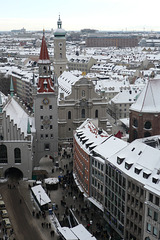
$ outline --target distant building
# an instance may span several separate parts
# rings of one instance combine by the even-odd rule
[[[105,36],[91,35],[86,38],[86,46],[89,47],[111,47],[109,46],[122,48],[127,47],[134,47],[138,46],[138,44],[139,40],[137,36],[128,35],[128,36],[119,35]]]
[[[68,64],[67,62],[68,67],[68,71],[77,70],[87,73],[89,73],[91,68],[94,64],[96,64],[97,61],[92,57],[88,59],[87,58],[77,57],[75,58],[73,58],[69,59]]]
[[[110,100],[107,106],[107,112],[116,120],[122,118],[128,118],[129,116],[129,110],[131,106],[136,100],[141,91],[141,88],[139,87],[122,87],[120,92],[113,98]]]

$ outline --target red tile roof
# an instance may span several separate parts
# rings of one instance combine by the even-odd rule
[[[41,47],[40,55],[39,59],[42,60],[49,60],[49,56],[47,47],[44,34],[43,35]]]

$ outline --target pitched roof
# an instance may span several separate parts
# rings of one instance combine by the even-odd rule
[[[38,62],[40,63],[42,59],[44,63],[44,59],[47,63],[50,62],[48,51],[45,39],[45,35],[43,34],[42,42],[41,47],[40,56],[39,57],[39,61]]]
[[[150,79],[139,96],[136,102],[131,106],[130,110],[137,111],[137,112],[158,113],[160,112],[160,79],[156,79]]]

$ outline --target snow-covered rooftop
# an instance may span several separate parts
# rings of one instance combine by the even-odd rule
[[[159,96],[160,88],[160,79],[153,78],[155,79],[150,79],[139,96],[136,102],[132,105],[130,109],[134,111],[143,112],[144,112],[151,113],[149,112],[155,113],[159,113],[160,111],[160,94]]]
[[[17,129],[18,127],[21,131],[22,134],[23,132],[25,137],[27,136],[27,132],[28,120],[29,120],[31,126],[35,125],[34,124],[33,118],[28,115],[24,110],[17,102],[14,98],[10,98],[6,105],[4,106],[3,111],[7,112],[5,113],[7,114],[5,115],[10,117],[10,121],[13,120],[13,123],[16,124],[17,124]]]

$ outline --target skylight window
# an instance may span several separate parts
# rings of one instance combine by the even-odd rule
[[[137,154],[140,155],[141,155],[142,151],[141,151]]]

